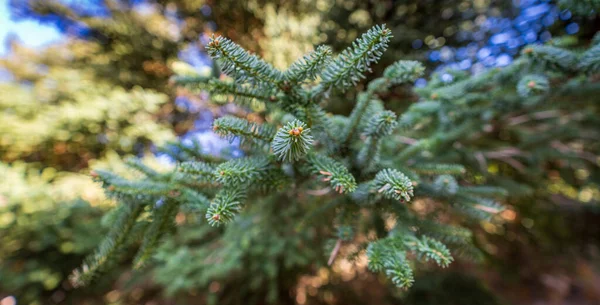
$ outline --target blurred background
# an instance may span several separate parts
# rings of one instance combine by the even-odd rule
[[[203,255],[193,247],[198,229],[182,225],[178,237],[160,250],[155,264],[142,271],[132,272],[127,261],[91,287],[74,289],[66,278],[97,245],[103,236],[103,221],[112,205],[89,176],[90,169],[98,167],[120,171],[124,157],[135,155],[157,166],[168,166],[172,161],[157,148],[174,139],[200,143],[205,153],[241,155],[235,144],[215,137],[210,128],[213,117],[235,110],[229,105],[208,105],[212,98],[205,94],[193,94],[168,82],[173,73],[212,73],[212,64],[203,48],[212,33],[223,34],[282,69],[318,44],[329,44],[338,52],[374,24],[387,23],[395,37],[377,70],[400,58],[420,60],[426,64],[428,77],[418,80],[416,86],[424,86],[429,81],[451,82],[455,74],[445,72],[449,69],[478,74],[486,69],[509,65],[524,45],[566,37],[586,44],[600,28],[598,13],[576,5],[544,0],[447,0],[286,0],[0,0],[0,305],[37,304],[212,304],[211,294],[223,288],[209,277],[236,278],[235,269],[203,270],[193,266]],[[296,304],[351,304],[367,302],[385,304],[600,304],[599,248],[600,226],[599,189],[565,190],[576,203],[568,206],[528,198],[521,202],[506,202],[513,207],[504,226],[477,228],[487,236],[480,240],[488,258],[482,265],[459,261],[447,270],[421,273],[410,291],[391,291],[363,267],[342,265],[301,275],[296,284]],[[240,303],[235,291],[231,291],[231,305]]]

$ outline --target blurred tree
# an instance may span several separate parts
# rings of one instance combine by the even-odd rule
[[[75,171],[87,167],[88,160],[101,158],[105,153],[112,150],[120,154],[135,152],[139,153],[151,143],[161,143],[174,137],[169,125],[155,120],[162,107],[167,101],[167,96],[137,87],[127,89],[116,86],[96,77],[94,68],[72,67],[72,59],[87,56],[97,45],[82,41],[75,41],[36,51],[14,44],[7,58],[0,59],[0,66],[8,70],[13,79],[11,83],[0,84],[0,110],[3,114],[3,119],[0,123],[0,159],[5,162],[11,162],[18,159],[30,162],[39,162],[62,170]]]
[[[37,51],[12,43],[9,55],[0,60],[0,66],[9,72],[12,81],[0,84],[0,198],[0,294],[9,293],[16,296],[20,304],[44,304],[77,297],[91,297],[93,289],[71,293],[65,279],[74,262],[84,256],[98,244],[99,238],[98,232],[103,230],[99,220],[109,206],[98,186],[80,172],[86,173],[90,162],[114,160],[114,156],[141,153],[150,148],[150,143],[160,143],[175,137],[169,124],[158,119],[169,96],[139,87],[123,88],[97,76],[93,66],[87,68],[76,63],[77,59],[95,52],[96,43],[75,40]],[[106,289],[100,289],[95,293],[104,293]]]

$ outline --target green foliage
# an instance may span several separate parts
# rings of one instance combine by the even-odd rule
[[[306,55],[292,64],[286,72],[284,76],[289,83],[301,82],[306,80],[310,81],[314,81],[320,73],[322,68],[323,67],[328,65],[331,58],[332,50],[326,46],[318,46],[316,50]]]
[[[93,182],[84,175],[60,172],[50,168],[41,171],[32,165],[21,162],[16,162],[10,165],[0,163],[0,244],[0,291],[9,292],[24,303],[34,303],[44,296],[49,296],[66,284],[65,280],[74,267],[89,253],[95,248],[102,239],[97,233],[106,231],[99,220],[109,207],[101,204],[104,198],[101,190],[94,187]],[[80,293],[96,296],[97,291],[87,289]]]
[[[326,66],[321,76],[322,80],[321,85],[322,90],[328,91],[333,88],[344,90],[358,83],[361,78],[364,78],[364,73],[370,70],[370,65],[378,60],[386,49],[392,32],[384,26],[376,26],[363,35],[354,42],[353,46],[346,49]]]
[[[232,221],[241,208],[241,202],[245,197],[245,193],[240,189],[222,189],[215,197],[208,208],[206,215],[206,218],[209,223],[214,226],[223,223],[225,224]]]
[[[425,69],[421,63],[416,61],[406,61],[402,60],[398,61],[386,68],[383,74],[385,79],[389,80],[392,85],[397,85],[414,81],[415,80],[423,75]]]
[[[555,46],[533,46],[510,66],[471,76],[455,71],[456,79],[450,83],[432,81],[415,92],[419,100],[400,115],[385,98],[391,90],[410,90],[408,85],[423,73],[423,66],[413,61],[400,61],[385,70],[384,76],[370,82],[356,95],[354,107],[349,116],[328,114],[328,103],[337,98],[336,94],[355,86],[382,54],[392,33],[384,27],[375,26],[340,55],[329,62],[324,47],[303,58],[286,71],[279,70],[225,38],[212,38],[208,50],[240,90],[223,91],[234,95],[264,91],[270,95],[265,112],[257,115],[262,124],[251,123],[245,119],[226,117],[215,120],[215,131],[227,137],[239,137],[262,145],[243,146],[246,157],[228,160],[211,158],[192,152],[187,156],[176,155],[177,168],[158,174],[142,169],[144,175],[128,184],[118,177],[100,173],[109,194],[127,205],[127,198],[137,193],[130,186],[138,186],[139,203],[152,212],[157,198],[168,197],[183,207],[193,200],[196,211],[206,215],[197,226],[203,230],[196,249],[186,248],[177,259],[188,256],[204,258],[193,267],[204,274],[197,280],[188,274],[172,286],[182,289],[194,283],[205,286],[213,280],[220,280],[250,295],[263,294],[271,302],[276,302],[290,286],[282,288],[276,281],[279,270],[291,271],[285,277],[292,279],[305,271],[311,259],[317,265],[325,263],[316,258],[314,249],[306,249],[282,239],[298,233],[293,242],[326,245],[332,236],[338,238],[329,256],[329,264],[334,263],[341,246],[357,243],[357,255],[367,255],[371,271],[386,273],[391,283],[404,288],[411,286],[420,267],[432,263],[445,268],[457,257],[479,259],[482,251],[474,244],[471,229],[481,223],[496,222],[495,216],[505,208],[498,202],[505,197],[518,198],[517,191],[521,186],[502,182],[518,176],[527,179],[533,189],[541,192],[545,185],[538,169],[577,159],[577,154],[555,141],[590,142],[570,130],[591,130],[598,123],[585,115],[563,127],[557,118],[557,129],[536,121],[552,118],[555,112],[544,113],[532,118],[524,117],[532,107],[561,107],[564,112],[583,111],[561,101],[562,95],[578,86],[595,90],[587,69],[578,70],[576,63],[580,54]],[[277,261],[269,262],[257,255],[266,253]],[[171,265],[162,271],[181,271],[181,267]],[[174,264],[161,249],[161,260]],[[223,83],[208,81],[207,90]],[[576,162],[568,170],[576,170],[582,163]],[[282,126],[275,133],[267,126]],[[228,299],[224,291],[217,299]],[[322,188],[321,182],[328,182],[330,187]],[[544,99],[559,99],[556,104]],[[321,70],[320,78],[312,79]]]
[[[118,261],[119,252],[122,251],[126,241],[136,223],[136,221],[143,209],[142,205],[132,203],[129,205],[123,205],[119,207],[118,217],[113,225],[113,229],[109,232],[108,236],[98,247],[95,253],[90,257],[88,262],[83,264],[81,268],[74,271],[70,278],[71,282],[77,287],[82,285],[90,281],[100,272],[105,270],[113,264]]]
[[[308,154],[307,160],[311,169],[313,174],[318,175],[323,181],[328,182],[334,190],[340,193],[352,193],[357,187],[355,179],[344,165],[337,161],[324,155],[316,154]]]
[[[280,160],[289,162],[296,161],[305,156],[310,149],[314,141],[314,140],[311,134],[311,129],[304,123],[298,120],[293,120],[295,121],[289,122],[278,130],[271,144],[274,153]]]
[[[232,140],[236,137],[238,137],[245,141],[256,142],[260,144],[268,144],[274,138],[274,130],[269,126],[264,124],[262,125],[258,125],[239,118],[229,116],[225,116],[215,120],[213,124],[213,130],[219,135]]]
[[[256,157],[250,157],[235,159],[219,164],[215,170],[214,175],[217,181],[225,186],[243,186],[252,183],[261,177],[268,168],[269,162],[267,158],[260,156]]]
[[[525,75],[519,82],[517,85],[517,90],[519,94],[523,97],[528,97],[539,94],[544,93],[549,90],[549,83],[547,78],[543,76],[537,75]]]
[[[414,195],[412,182],[408,177],[398,170],[392,169],[385,169],[376,174],[373,184],[372,189],[378,193],[389,199],[398,200],[402,202],[406,201],[410,201],[412,196]]]
[[[268,87],[268,83],[274,84],[280,82],[283,78],[282,73],[256,56],[250,54],[238,45],[227,39],[220,36],[211,40],[207,47],[208,54],[218,62],[223,72],[239,82],[248,82],[259,87]]]
[[[559,3],[560,6],[565,9],[568,9],[579,15],[591,15],[589,16],[597,15],[600,10],[600,1],[596,0],[560,0]]]

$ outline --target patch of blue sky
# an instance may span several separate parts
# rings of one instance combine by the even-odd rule
[[[8,0],[0,0],[0,55],[4,55],[7,51],[7,47],[5,42],[8,37],[15,37],[24,44],[31,47],[41,47],[50,43],[55,42],[61,39],[62,35],[55,27],[41,24],[34,20],[29,19],[16,21],[11,19]]]

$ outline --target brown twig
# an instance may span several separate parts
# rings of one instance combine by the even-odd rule
[[[342,244],[342,240],[340,239],[338,239],[336,243],[334,248],[331,253],[328,262],[328,266],[331,266],[333,263],[338,254]]]

